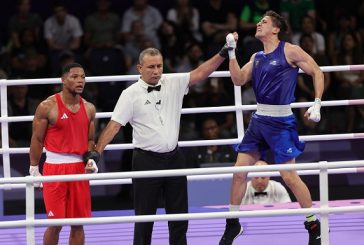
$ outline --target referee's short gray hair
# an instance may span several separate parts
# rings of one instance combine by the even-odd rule
[[[139,64],[141,64],[145,55],[155,56],[159,55],[162,56],[161,52],[158,49],[154,48],[147,48],[145,49],[140,53],[139,58]]]

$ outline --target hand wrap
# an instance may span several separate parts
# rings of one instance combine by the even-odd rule
[[[38,164],[37,166],[30,165],[29,172],[30,176],[36,177],[41,176],[43,175],[39,172],[39,168]],[[41,188],[43,187],[42,183],[38,182],[35,182],[34,185],[35,188]]]
[[[87,164],[89,160],[93,160],[95,163],[96,165],[99,161],[100,157],[100,153],[94,150],[93,151],[89,151],[84,154],[83,156],[83,160],[85,164]]]
[[[90,167],[94,169],[92,172],[93,173],[98,173],[98,169],[97,165],[93,159],[90,159],[88,163],[89,164],[93,165]]]
[[[226,42],[224,46],[221,49],[219,53],[219,55],[223,57],[224,58],[228,58],[232,59],[236,58],[235,53],[236,46],[236,42],[233,34],[231,33],[226,36]]]
[[[229,33],[226,37],[226,43],[229,48],[228,51],[229,59],[236,59],[235,51],[236,47],[236,41],[233,34],[231,33]]]
[[[308,115],[308,119],[315,122],[319,122],[321,118],[320,112],[321,104],[321,100],[319,98],[315,98],[314,104],[307,110],[305,114]]]
[[[85,153],[83,157],[83,160],[86,166],[88,164],[92,164],[92,166],[90,167],[94,168],[93,172],[91,173],[97,173],[98,171],[97,163],[99,162],[100,157],[100,153],[94,150],[93,151],[89,151]]]

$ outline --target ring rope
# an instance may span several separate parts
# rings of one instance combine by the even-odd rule
[[[167,221],[192,220],[209,219],[241,218],[246,217],[262,217],[287,216],[306,215],[314,213],[325,213],[329,214],[334,213],[339,213],[364,212],[364,205],[359,205],[355,206],[348,206],[320,208],[290,209],[266,210],[236,211],[234,212],[230,211],[195,213],[173,214],[142,215],[132,216],[95,217],[93,218],[79,218],[57,219],[34,219],[11,221],[4,221],[0,222],[0,228],[11,228],[27,226],[71,225],[96,224],[125,223],[144,222]]]
[[[14,79],[10,80],[4,79],[0,79],[0,86],[11,86],[20,85],[43,84],[55,84],[61,82],[61,78],[42,78],[38,79]],[[115,75],[111,76],[87,76],[87,82],[104,82],[125,81],[136,81],[139,79],[140,75]],[[349,65],[327,66],[321,66],[320,69],[324,72],[348,71],[353,71],[364,70],[364,64],[360,64],[356,65]],[[230,76],[230,71],[215,71],[208,77],[226,77]],[[299,73],[304,73],[300,68]]]
[[[284,170],[306,170],[319,169],[323,170],[330,169],[341,168],[364,167],[364,160],[357,160],[355,161],[336,161],[328,162],[324,161],[316,163],[296,164],[273,165],[261,166],[243,166],[221,167],[201,168],[179,169],[158,170],[150,171],[139,171],[119,172],[115,172],[92,174],[59,175],[45,176],[39,176],[35,177],[31,176],[21,177],[10,177],[0,178],[0,184],[14,184],[25,183],[32,184],[36,182],[72,181],[110,179],[131,178],[142,178],[165,177],[179,176],[196,175],[224,174],[228,173],[251,172],[283,171]]]
[[[182,114],[195,114],[200,113],[221,112],[230,112],[238,110],[244,111],[255,110],[257,109],[257,105],[238,105],[236,106],[227,106],[209,107],[187,108],[182,108]],[[364,99],[354,99],[352,100],[343,100],[321,101],[321,107],[345,106],[352,105],[364,105]],[[35,116],[2,116],[0,119],[0,123],[7,122],[19,122],[32,121]],[[312,106],[314,102],[296,102],[291,104],[291,108],[304,108]],[[96,118],[109,118],[112,116],[112,112],[96,112]]]
[[[129,176],[129,178],[102,179],[96,180],[90,180],[90,185],[93,186],[111,185],[128,184],[132,184],[132,180]],[[233,175],[231,174],[219,174],[201,175],[197,175],[187,176],[187,180],[190,181],[216,180],[231,179]],[[344,168],[337,168],[329,169],[328,172],[330,174],[339,174],[360,173],[364,173],[364,167],[346,167]],[[280,177],[280,171],[268,171],[266,172],[248,172],[248,178],[268,176],[273,177]],[[316,169],[312,169],[310,170],[301,170],[297,171],[298,175],[318,175],[321,171]],[[22,189],[26,187],[26,185],[17,183],[17,184],[12,183],[11,186],[12,189]],[[0,189],[8,189],[8,183],[6,184],[0,184]],[[309,164],[307,163],[299,163],[302,164]],[[345,164],[345,161],[341,162]]]

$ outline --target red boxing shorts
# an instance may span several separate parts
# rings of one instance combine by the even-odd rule
[[[84,181],[58,182],[49,182],[43,183],[43,194],[45,206],[48,218],[76,218],[91,217],[91,198],[89,180]],[[46,176],[52,175],[85,174],[85,166],[83,162],[76,163],[45,163],[43,169],[43,175]]]

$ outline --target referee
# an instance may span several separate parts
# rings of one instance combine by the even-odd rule
[[[227,51],[225,45],[220,52],[189,73],[169,74],[163,75],[163,57],[159,50],[152,48],[148,48],[140,52],[138,70],[141,75],[138,81],[122,92],[112,114],[111,120],[101,134],[96,146],[96,150],[90,158],[97,161],[104,148],[111,141],[121,128],[129,122],[133,129],[133,149],[132,171],[175,169],[185,169],[185,161],[184,156],[178,149],[178,140],[180,120],[183,98],[188,92],[188,87],[207,78],[211,73],[217,69],[227,56]],[[158,198],[163,195],[166,214],[188,213],[187,176],[178,176],[176,177],[140,178],[132,179],[134,194],[134,207],[136,215],[155,215],[158,205]],[[171,221],[168,223],[169,229],[169,244],[178,245],[187,244],[186,235],[189,221]],[[153,222],[135,223],[134,232],[134,245],[151,245]]]

